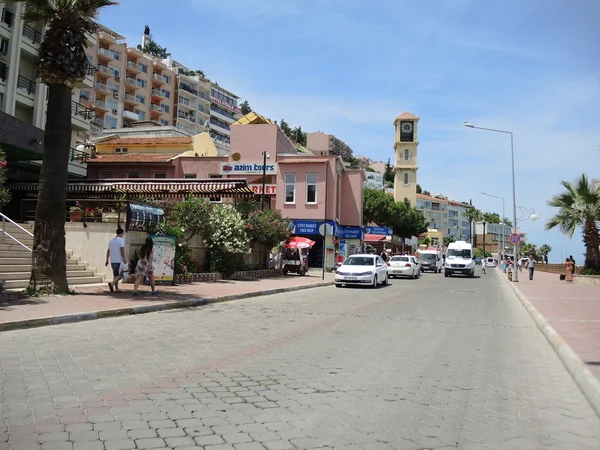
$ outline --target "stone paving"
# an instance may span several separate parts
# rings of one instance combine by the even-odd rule
[[[426,274],[419,280],[393,280],[391,286],[377,290],[322,288],[183,310],[0,333],[0,450],[124,450],[133,449],[282,450],[328,448],[348,450],[487,449],[596,449],[600,447],[600,422],[504,280],[495,274],[473,279]]]

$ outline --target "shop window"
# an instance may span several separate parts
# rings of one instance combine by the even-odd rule
[[[317,174],[313,173],[306,174],[306,203],[311,204],[317,204]]]
[[[285,187],[285,203],[295,203],[295,188],[296,178],[295,174],[288,173],[284,175]]]

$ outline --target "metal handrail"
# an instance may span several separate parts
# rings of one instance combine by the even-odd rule
[[[32,253],[32,250],[5,230],[5,226],[6,220],[13,224],[28,235],[33,237],[33,234],[18,224],[2,213],[0,215],[2,218],[2,231],[3,235],[2,237],[4,241],[4,236],[7,236]]]

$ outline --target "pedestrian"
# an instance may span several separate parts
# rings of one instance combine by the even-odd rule
[[[574,269],[576,267],[576,263],[572,255],[571,256],[570,254],[569,259],[573,264]]]
[[[527,261],[527,265],[529,272],[529,280],[533,280],[534,273],[535,269],[535,260],[533,256],[534,255],[530,255]]]
[[[569,258],[566,258],[565,265],[566,276],[565,277],[565,281],[570,282],[574,281],[573,280],[574,266],[575,268],[573,261],[570,256]]]
[[[486,263],[485,258],[482,258],[481,263],[481,268],[482,272],[480,273],[485,274],[486,274]]]
[[[108,286],[111,292],[121,292],[118,285],[119,282],[123,277],[121,265],[125,263],[125,251],[124,230],[120,227],[116,229],[116,236],[109,242],[106,257],[105,266],[111,265],[113,276],[113,281],[108,283]]]
[[[148,277],[152,292],[152,296],[158,294],[158,292],[155,288],[155,283],[153,269],[153,240],[150,238],[146,238],[146,240],[138,252],[139,259],[136,268],[136,277],[134,285],[133,295],[138,296],[139,294],[137,290],[144,277]]]
[[[381,252],[380,256],[384,262],[387,262],[387,254],[385,250],[385,249]]]

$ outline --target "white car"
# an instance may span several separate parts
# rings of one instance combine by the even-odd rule
[[[344,285],[368,285],[375,288],[380,284],[388,285],[388,268],[380,256],[375,255],[365,254],[350,255],[345,259],[340,267],[335,270],[335,283],[336,287],[341,287]]]
[[[399,256],[392,256],[388,264],[388,272],[390,277],[397,277],[401,276],[415,279],[420,278],[421,270],[419,261],[412,255],[403,255]]]
[[[485,260],[486,267],[495,268],[496,266],[496,260],[492,257],[487,257]]]

